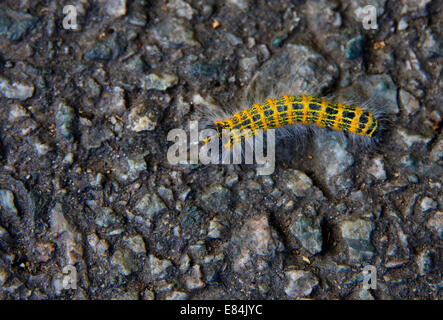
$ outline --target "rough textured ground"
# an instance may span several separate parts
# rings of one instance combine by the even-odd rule
[[[441,1],[418,0],[376,1],[378,30],[364,30],[357,9],[375,1],[191,0],[66,0],[58,1],[8,0],[0,2],[0,299],[254,299],[394,299],[442,299],[443,224],[442,35],[443,7]],[[380,146],[374,150],[360,150],[328,133],[307,137],[302,151],[283,141],[278,153],[276,171],[270,176],[258,176],[254,166],[226,165],[170,165],[167,160],[167,132],[174,128],[188,128],[190,119],[199,119],[202,110],[216,107],[225,110],[240,104],[244,95],[267,95],[273,88],[293,86],[329,96],[347,96],[357,100],[377,97],[385,102],[380,107],[388,117],[388,129]],[[63,29],[63,6],[73,4],[77,9],[78,30]],[[377,289],[363,289],[364,266],[375,265],[377,272]],[[65,289],[63,268],[71,266],[77,271],[77,289]]]

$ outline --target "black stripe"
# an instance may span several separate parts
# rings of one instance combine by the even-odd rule
[[[344,118],[353,119],[355,116],[355,112],[351,111],[343,111],[342,115]]]
[[[334,109],[330,107],[328,107],[326,108],[326,112],[327,114],[331,114],[333,115],[338,114],[338,110]]]

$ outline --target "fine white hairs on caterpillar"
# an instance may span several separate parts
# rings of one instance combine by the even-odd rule
[[[313,79],[292,79],[282,76],[277,83],[253,88],[249,87],[242,102],[235,103],[225,110],[212,104],[204,103],[204,107],[200,109],[203,128],[212,128],[213,132],[202,139],[203,145],[220,143],[221,149],[235,153],[238,147],[244,156],[248,148],[255,148],[264,144],[262,132],[269,132],[275,130],[277,144],[283,139],[288,139],[302,145],[308,142],[307,136],[312,133],[319,134],[338,135],[339,139],[350,139],[351,145],[366,148],[377,144],[384,130],[386,119],[384,113],[383,102],[376,97],[365,99],[361,92],[354,92],[350,98],[342,99],[329,96],[325,97],[320,94],[320,84]],[[200,105],[199,101],[194,101],[195,104]],[[295,68],[300,70],[300,65],[305,66],[301,64]],[[363,104],[358,102],[364,100]]]
[[[205,144],[215,140],[221,140],[223,148],[229,150],[249,141],[263,131],[276,129],[278,139],[295,139],[300,143],[305,143],[307,132],[334,134],[340,134],[342,138],[346,135],[355,144],[366,147],[377,142],[383,129],[384,118],[380,108],[375,108],[374,99],[359,105],[339,102],[335,102],[329,98],[317,97],[307,94],[294,93],[280,93],[266,98],[260,103],[253,103],[247,108],[240,108],[231,113],[213,110],[205,115],[206,125],[215,128],[216,133],[204,140]]]

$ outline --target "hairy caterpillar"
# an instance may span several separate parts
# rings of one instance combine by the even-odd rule
[[[340,103],[333,103],[325,98],[318,98],[308,95],[292,96],[294,95],[284,95],[275,99],[270,98],[263,104],[255,104],[251,107],[233,115],[232,117],[222,120],[216,120],[214,123],[217,134],[209,137],[204,140],[205,145],[211,140],[217,138],[222,140],[222,131],[228,130],[228,137],[227,142],[222,145],[229,150],[254,136],[259,129],[265,131],[269,129],[277,129],[289,125],[299,124],[330,128],[334,130],[348,132],[361,136],[365,136],[369,138],[373,138],[379,129],[378,121],[374,114],[357,106],[353,107]]]

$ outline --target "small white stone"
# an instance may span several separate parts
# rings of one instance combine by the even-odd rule
[[[201,279],[202,276],[199,265],[194,265],[191,269],[190,275],[186,278],[186,286],[188,290],[192,290],[199,289],[205,286],[204,282]]]
[[[423,212],[430,211],[428,210],[436,209],[437,207],[437,202],[433,200],[434,199],[428,197],[424,197],[421,202],[421,208]]]
[[[372,160],[372,163],[369,169],[368,168],[368,172],[372,175],[378,180],[385,180],[386,178],[386,172],[384,169],[384,165],[381,157],[377,157]]]
[[[52,148],[46,144],[42,143],[39,141],[35,141],[34,143],[34,147],[40,156],[41,155],[46,155],[50,150],[51,152]]]
[[[168,5],[167,3],[167,8],[174,10],[177,16],[185,19],[190,20],[193,18],[194,12],[195,10],[186,2],[182,0],[169,0]]]
[[[408,25],[407,21],[403,18],[399,21],[397,28],[400,31],[407,29]]]
[[[406,111],[409,114],[407,115],[412,114],[418,111],[419,107],[420,107],[419,102],[415,97],[405,90],[401,89],[400,92],[400,101],[402,106]]]
[[[33,96],[35,88],[32,84],[28,85],[28,84],[12,81],[12,82],[4,78],[0,78],[0,93],[5,97],[10,99],[25,100]]]
[[[137,254],[146,253],[146,249],[145,244],[143,238],[139,235],[134,235],[136,236],[126,237],[128,236],[123,237],[123,241],[129,249],[130,249],[135,253]]]
[[[120,17],[126,15],[127,11],[127,7],[126,0],[104,0],[104,4],[106,7],[106,11],[109,16],[116,17]]]
[[[155,129],[157,125],[157,120],[155,116],[152,111],[148,111],[146,107],[142,103],[132,109],[128,117],[128,128],[133,131],[137,132],[146,131],[151,131]]]
[[[285,292],[288,296],[293,297],[304,297],[310,295],[315,287],[318,285],[318,279],[314,276],[309,271],[297,270],[291,270],[286,272],[286,276],[288,280],[288,284],[285,288]]]
[[[429,219],[427,225],[428,228],[435,230],[435,231],[439,236],[439,237],[443,239],[443,212],[439,211],[435,213],[434,216]]]

